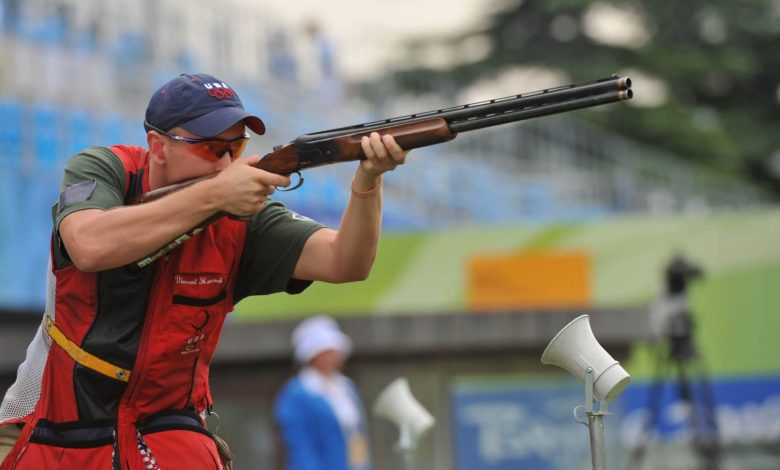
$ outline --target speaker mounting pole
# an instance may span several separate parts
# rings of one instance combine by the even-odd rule
[[[416,470],[415,457],[416,443],[412,432],[411,425],[407,422],[399,422],[399,440],[396,445],[396,449],[401,455],[403,460],[404,470]]]
[[[594,408],[595,399],[593,394],[594,372],[592,367],[587,367],[585,371],[585,404],[576,406],[573,411],[574,420],[588,427],[593,470],[607,470],[604,431],[604,416],[608,415],[607,409],[608,401],[598,401],[598,408],[597,412]],[[582,420],[577,416],[577,412],[580,408],[584,408],[585,414],[588,420]]]

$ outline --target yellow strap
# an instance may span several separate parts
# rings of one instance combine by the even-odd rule
[[[64,334],[55,324],[50,315],[46,315],[46,329],[52,340],[62,348],[75,362],[92,370],[109,377],[124,382],[128,382],[130,377],[131,371],[121,368],[99,358],[89,353],[67,338]]]

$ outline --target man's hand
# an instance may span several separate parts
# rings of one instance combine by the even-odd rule
[[[377,132],[373,132],[368,136],[364,136],[361,140],[362,149],[366,156],[366,159],[361,161],[354,183],[355,189],[359,191],[367,191],[373,189],[379,182],[379,177],[385,172],[394,170],[399,165],[404,164],[408,152],[402,149],[391,135],[380,136]]]
[[[215,202],[222,211],[235,215],[242,216],[250,215],[261,211],[269,196],[273,194],[277,186],[284,187],[290,184],[290,177],[261,170],[253,167],[260,159],[256,154],[243,158],[239,158],[224,169],[213,179],[213,193],[217,199]]]

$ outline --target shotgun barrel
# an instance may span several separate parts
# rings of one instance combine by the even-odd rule
[[[453,139],[459,133],[533,118],[576,110],[629,99],[633,97],[630,78],[614,76],[584,84],[563,86],[437,110],[429,111],[302,135],[287,145],[277,147],[279,152],[294,151],[298,157],[297,167],[291,168],[289,159],[282,168],[278,156],[267,155],[264,159],[271,157],[269,161],[260,161],[260,167],[269,171],[286,174],[331,163],[351,161],[364,158],[359,143],[360,138],[373,132],[393,135],[401,147],[407,150],[440,143]]]
[[[545,115],[569,111],[632,98],[631,78],[614,76],[583,84],[576,84],[563,86],[442,109],[418,113],[308,134],[298,137],[294,142],[307,143],[365,131],[373,131],[398,124],[417,122],[433,118],[443,118],[451,127],[455,125],[458,130],[452,129],[456,133],[504,123],[490,124],[481,127],[457,126],[465,121],[477,121],[500,115],[505,115],[549,107],[555,111],[535,114],[516,115],[518,119],[505,121],[510,122]],[[602,97],[594,101],[587,101],[597,96]],[[564,107],[562,103],[570,103]]]

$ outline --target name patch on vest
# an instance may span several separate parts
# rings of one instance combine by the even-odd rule
[[[227,274],[223,273],[178,273],[174,275],[174,303],[187,303],[193,305],[206,305],[215,303],[225,298],[224,296],[227,286]],[[191,303],[197,300],[201,302]]]
[[[199,274],[175,274],[175,284],[179,286],[196,286],[223,285],[225,281],[225,276],[222,274],[217,274],[211,273],[203,274],[197,273]]]

